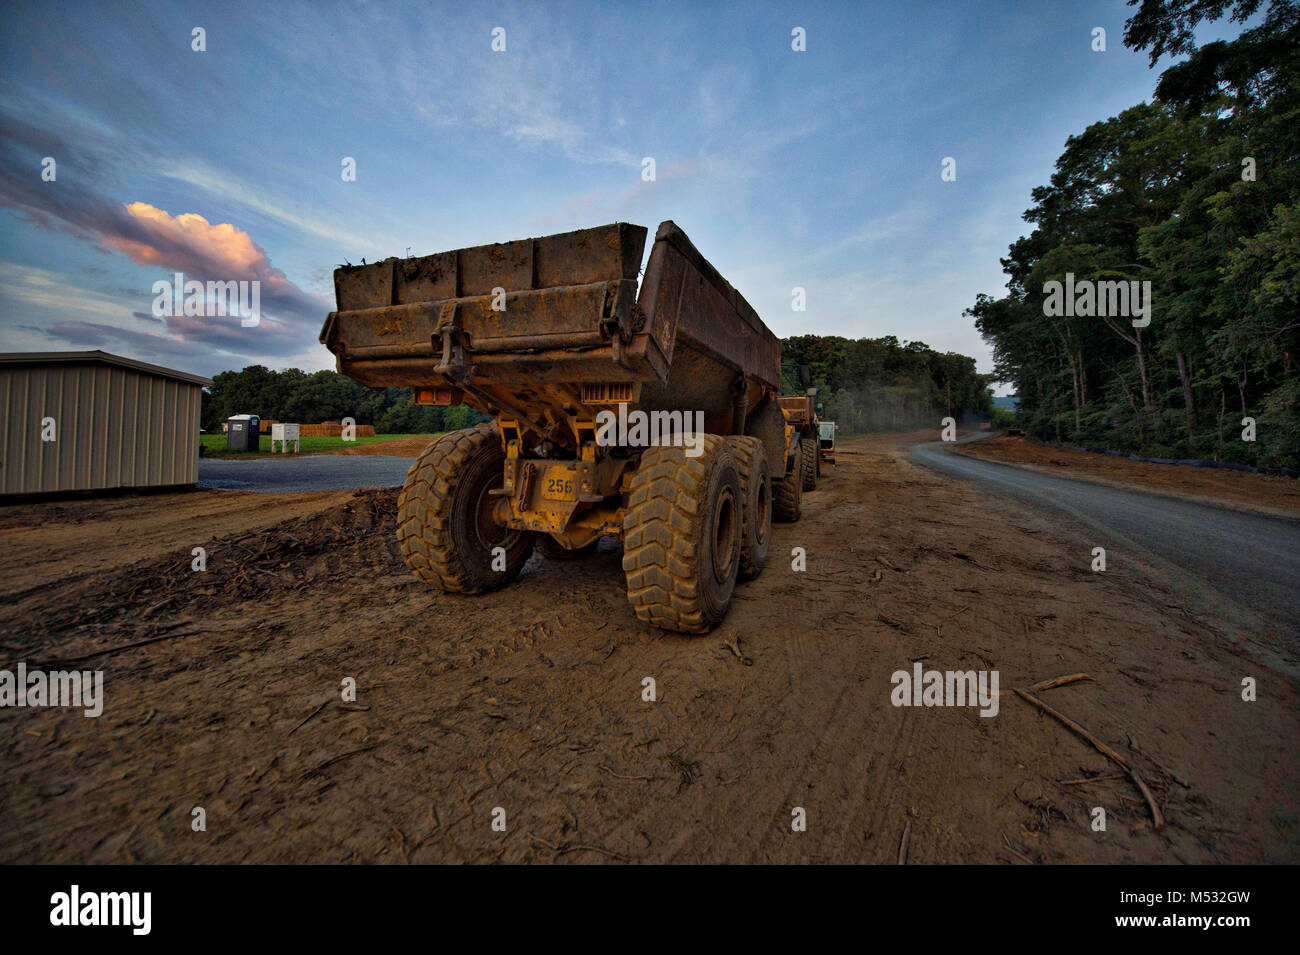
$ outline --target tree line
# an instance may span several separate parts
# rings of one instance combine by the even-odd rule
[[[807,385],[818,387],[823,417],[836,420],[846,433],[936,427],[946,414],[958,418],[991,408],[986,376],[976,374],[974,358],[936,352],[921,342],[901,342],[893,337],[853,340],[832,336],[803,335],[783,340],[782,393],[803,394]],[[296,369],[277,371],[253,364],[241,370],[217,373],[211,389],[203,393],[202,428],[215,433],[232,414],[256,414],[267,420],[314,423],[352,418],[358,424],[373,424],[377,434],[429,434],[471,426],[487,417],[467,406],[441,407],[415,406],[410,386],[371,390],[334,371],[309,373]]]
[[[803,393],[805,381],[818,388],[817,401],[822,404],[821,418],[836,421],[844,434],[940,427],[941,418],[951,416],[957,419],[992,410],[988,376],[978,374],[974,358],[954,353],[941,353],[920,342],[901,342],[895,337],[849,339],[837,336],[802,335],[782,340],[783,377],[782,393]],[[801,378],[800,365],[808,369]]]
[[[1300,465],[1300,2],[1271,0],[1260,23],[1233,40],[1194,45],[1192,29],[1224,15],[1245,23],[1264,6],[1262,0],[1144,0],[1126,26],[1125,45],[1149,53],[1152,66],[1164,54],[1188,56],[1161,73],[1153,102],[1136,105],[1069,138],[1048,184],[1034,189],[1024,219],[1035,227],[1001,261],[1009,283],[1006,297],[979,296],[967,313],[994,350],[995,379],[1015,384],[1021,424],[1037,437],[1166,457],[1199,457],[1268,466]],[[1060,285],[1088,292],[1150,289],[1149,313],[1137,317],[1108,310],[1099,294],[1083,308],[1060,308]],[[1121,296],[1105,296],[1112,307]]]
[[[214,376],[212,388],[203,393],[201,420],[203,429],[213,432],[219,431],[222,423],[234,414],[255,414],[264,419],[302,423],[337,422],[348,416],[360,425],[374,425],[376,434],[430,434],[472,426],[487,417],[466,406],[440,407],[418,406],[413,403],[413,388],[393,387],[373,391],[336,372],[325,370],[309,373],[294,368],[278,371],[252,364],[239,371],[225,371]]]

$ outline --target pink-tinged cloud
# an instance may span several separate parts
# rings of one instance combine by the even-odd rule
[[[186,212],[173,217],[163,210],[138,200],[125,206],[127,212],[148,231],[153,232],[166,241],[167,250],[138,241],[114,236],[104,237],[105,244],[126,254],[139,264],[171,267],[177,251],[187,248],[193,249],[197,257],[205,261],[227,263],[230,271],[249,272],[260,266],[270,265],[266,255],[245,232],[228,223],[213,225],[201,215]]]
[[[269,257],[244,231],[229,223],[212,224],[200,214],[184,213],[174,216],[148,203],[137,201],[125,206],[125,210],[137,227],[131,235],[102,235],[99,240],[106,246],[125,254],[138,264],[178,270],[200,280],[225,280],[258,279],[267,287],[262,291],[275,299],[306,295],[285,277],[282,271],[272,266]]]
[[[169,346],[190,354],[220,349],[253,361],[298,354],[315,345],[317,330],[332,305],[328,298],[304,292],[271,264],[268,254],[243,230],[231,223],[212,223],[199,214],[185,213],[173,215],[144,201],[125,204],[98,191],[94,171],[113,164],[111,158],[86,152],[76,143],[65,143],[60,135],[15,121],[0,108],[0,208],[12,209],[41,228],[72,234],[107,255],[119,252],[156,273],[142,277],[142,287],[123,309],[122,319],[133,324],[115,332],[122,347],[145,349],[156,355]],[[153,298],[152,285],[155,280],[169,280],[179,270],[187,280],[210,281],[260,280],[261,323],[254,327],[243,327],[238,316],[214,317],[198,320],[185,316],[168,316],[158,333],[142,334],[131,317],[138,298]],[[54,188],[29,173],[45,155],[69,156],[68,165],[81,173],[82,188]],[[58,329],[71,343],[107,341],[113,326],[66,323]]]

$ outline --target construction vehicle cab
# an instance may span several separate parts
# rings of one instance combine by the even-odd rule
[[[819,422],[819,447],[822,460],[827,463],[834,463],[834,456],[837,425],[834,421],[823,420]]]

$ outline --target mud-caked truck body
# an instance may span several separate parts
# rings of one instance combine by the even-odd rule
[[[628,597],[639,618],[667,630],[705,632],[724,618],[737,580],[758,576],[767,560],[772,520],[797,520],[803,487],[800,433],[789,426],[777,398],[780,376],[780,341],[672,221],[660,224],[638,293],[637,278],[647,233],[644,227],[623,223],[557,235],[336,269],[336,311],[328,316],[319,338],[336,356],[339,371],[369,387],[412,386],[418,404],[466,404],[492,416],[492,424],[439,435],[412,466],[399,499],[398,536],[403,555],[416,576],[449,592],[482,593],[512,581],[536,547],[555,560],[583,555],[605,535],[621,538]]]
[[[821,472],[820,427],[813,391],[808,394],[802,395],[782,396],[778,399],[789,427],[797,434],[801,445],[802,491],[814,491]]]

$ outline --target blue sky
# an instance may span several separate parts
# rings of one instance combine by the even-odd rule
[[[990,353],[962,311],[982,292],[1004,292],[999,258],[1026,227],[1020,216],[1071,134],[1150,97],[1159,72],[1122,45],[1125,3],[1044,2],[776,4],[639,3],[9,3],[0,27],[0,351],[102,349],[204,375],[257,362],[272,367],[334,367],[315,335],[331,305],[334,266],[564,231],[622,220],[648,226],[673,218],[778,334],[892,335],[976,357],[981,371],[991,371]],[[179,270],[198,280],[260,278],[264,321],[247,329],[235,318],[156,318],[152,285]],[[1198,32],[1201,41],[1240,30],[1223,22]],[[941,181],[943,157],[956,158],[956,182]],[[1092,52],[1092,29],[1106,29],[1107,52]],[[56,158],[57,180],[41,181],[44,156]],[[342,181],[342,157],[356,159],[356,182]],[[807,311],[790,308],[795,286],[806,288]],[[806,30],[806,52],[790,49],[794,27]],[[642,158],[655,158],[656,181],[642,181]],[[206,52],[191,50],[194,27],[206,31]],[[492,51],[493,28],[505,28],[506,51]]]

